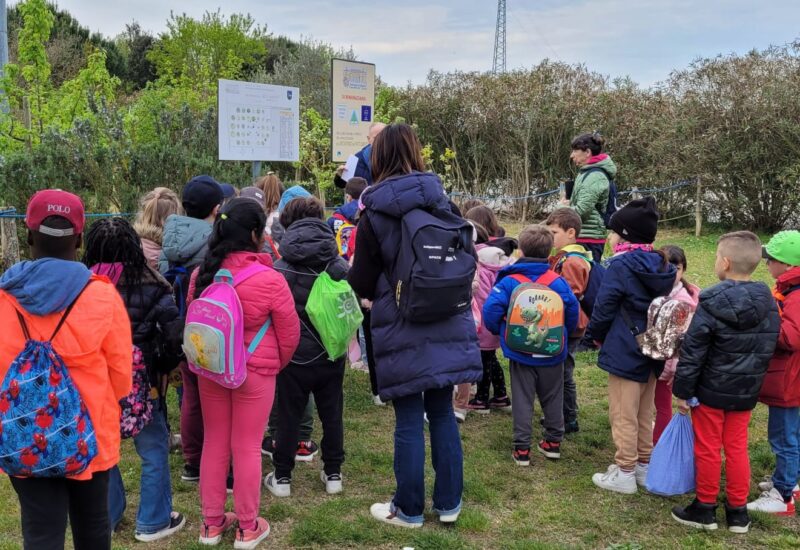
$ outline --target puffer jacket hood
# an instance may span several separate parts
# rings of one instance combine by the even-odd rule
[[[603,158],[594,163],[584,165],[580,168],[579,173],[584,172],[594,168],[601,168],[605,170],[613,178],[611,179],[615,178],[618,170],[616,165],[610,156],[606,154]]]
[[[625,265],[641,284],[650,295],[654,297],[666,295],[670,293],[674,285],[675,279],[675,268],[668,263],[665,269],[662,257],[655,253],[645,253],[639,254],[633,253],[626,253],[617,257],[615,261],[620,261]]]
[[[203,220],[179,215],[172,215],[167,218],[164,228],[162,243],[162,251],[159,260],[159,271],[163,274],[167,272],[171,266],[182,266],[188,269],[194,268],[204,260],[208,246],[208,240],[212,230],[212,225]]]
[[[768,288],[762,284],[737,283],[733,281],[726,281],[701,292],[701,299],[705,307],[711,315],[733,328],[740,330],[748,330],[758,325],[775,305]]]
[[[338,250],[333,233],[326,223],[321,220],[309,218],[294,222],[286,231],[282,241],[280,250],[282,257],[275,265],[275,269],[284,276],[293,296],[295,309],[300,320],[300,344],[291,360],[294,365],[321,365],[328,362],[328,357],[318,332],[311,322],[306,312],[306,305],[314,284],[321,273],[326,271],[333,280],[339,281],[346,278],[349,264],[338,255]]]
[[[70,303],[72,303],[89,281],[92,273],[82,263],[52,258],[43,258],[38,260],[19,262],[8,269],[0,280],[0,288],[13,296],[21,306],[32,315],[41,316],[65,310]]]
[[[440,178],[434,173],[414,172],[406,175],[386,180],[375,186],[368,189],[362,199],[366,208],[394,218],[400,218],[405,214],[415,209],[435,210],[440,209],[449,211],[449,201],[444,192]]]
[[[760,282],[724,281],[701,292],[698,306],[682,345],[673,386],[673,393],[679,398],[688,399],[694,396],[703,404],[717,409],[743,411],[754,409],[770,361],[775,351],[780,329],[780,318],[777,306],[768,287]]]

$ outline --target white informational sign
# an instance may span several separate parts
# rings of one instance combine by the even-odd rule
[[[368,131],[374,119],[375,65],[339,59],[332,59],[332,161],[343,163],[352,155],[367,145]]]
[[[256,161],[299,161],[299,121],[300,117],[298,88],[228,80],[219,80],[218,102],[219,124],[218,128],[219,140],[219,160]]]

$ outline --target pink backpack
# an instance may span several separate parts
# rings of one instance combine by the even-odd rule
[[[272,321],[269,317],[246,349],[244,342],[244,326],[242,305],[234,288],[257,274],[270,269],[258,262],[242,270],[235,278],[228,270],[222,269],[217,272],[212,283],[188,306],[183,342],[183,347],[190,371],[209,379],[229,389],[237,388],[245,381],[247,374],[246,362],[258,346],[268,330]]]

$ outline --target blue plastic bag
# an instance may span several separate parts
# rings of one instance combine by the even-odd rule
[[[651,493],[666,496],[680,495],[693,491],[695,486],[694,440],[692,426],[688,415],[676,414],[666,427],[652,453],[651,459],[646,480],[646,489]]]

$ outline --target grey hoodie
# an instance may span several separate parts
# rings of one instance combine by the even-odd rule
[[[163,276],[171,267],[182,266],[190,270],[202,263],[206,255],[208,247],[207,242],[212,230],[212,225],[204,220],[174,214],[168,217],[165,223],[163,232],[162,249],[159,259],[159,270]]]

